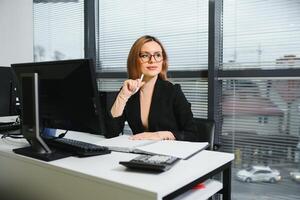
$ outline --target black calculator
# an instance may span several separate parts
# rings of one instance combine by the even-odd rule
[[[141,155],[129,161],[120,161],[119,164],[123,165],[129,168],[136,169],[146,170],[159,172],[163,172],[169,170],[176,162],[180,160],[179,158],[171,156],[161,155]]]

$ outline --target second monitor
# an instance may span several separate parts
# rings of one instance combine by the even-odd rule
[[[17,115],[16,104],[16,99],[15,82],[13,78],[13,75],[11,67],[0,67],[0,117],[3,116],[8,116]]]

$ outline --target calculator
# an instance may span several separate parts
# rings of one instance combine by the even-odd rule
[[[161,155],[141,155],[129,161],[121,161],[118,163],[125,166],[128,168],[144,170],[160,172],[163,172],[169,170],[176,162],[180,160],[179,158],[171,156]]]

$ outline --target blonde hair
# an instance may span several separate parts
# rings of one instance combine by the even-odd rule
[[[127,69],[128,75],[130,79],[138,79],[141,75],[141,67],[140,59],[139,55],[142,47],[145,43],[153,41],[159,44],[162,50],[163,58],[162,69],[159,75],[158,75],[160,79],[165,80],[167,80],[168,60],[168,58],[165,49],[162,44],[158,39],[154,37],[149,35],[145,35],[137,39],[134,43],[130,50],[127,61]]]

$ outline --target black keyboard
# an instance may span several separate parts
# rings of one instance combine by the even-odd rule
[[[98,155],[109,154],[110,152],[110,150],[106,147],[80,141],[71,139],[63,138],[56,138],[54,139],[47,139],[45,140],[46,142],[50,147],[51,148],[52,147],[66,151],[71,153],[75,155],[75,156],[82,157],[93,156]]]
[[[6,132],[10,131],[19,130],[20,128],[20,124],[18,123],[0,123],[0,133],[2,132]]]
[[[179,158],[171,156],[159,155],[141,155],[129,161],[120,161],[119,164],[123,165],[129,168],[154,171],[160,172],[163,172],[168,170],[179,160],[181,160]]]

